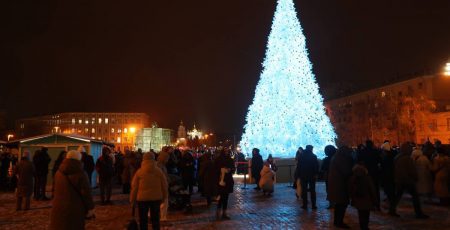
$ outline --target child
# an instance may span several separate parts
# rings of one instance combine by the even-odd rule
[[[263,194],[266,195],[270,195],[273,193],[274,189],[274,181],[275,173],[270,167],[270,162],[266,162],[264,165],[264,166],[260,173],[261,177],[259,184],[259,187],[263,190]]]
[[[368,226],[370,214],[370,209],[373,208],[376,203],[377,198],[376,198],[374,185],[369,176],[368,171],[362,162],[358,162],[353,168],[353,174],[350,180],[350,190],[351,205],[357,209],[358,209],[358,212],[360,228],[363,230],[369,229]]]

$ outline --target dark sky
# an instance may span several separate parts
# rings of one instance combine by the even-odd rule
[[[104,111],[145,112],[162,127],[176,128],[181,119],[190,126],[195,122],[202,128],[221,133],[241,133],[247,109],[252,100],[259,76],[276,3],[275,0],[263,0],[141,1],[82,0],[74,1],[53,0],[41,1],[10,0],[1,2],[0,71],[1,80],[0,99],[0,108],[6,111],[11,121],[17,118],[60,112],[83,111]],[[318,82],[326,95],[338,83],[352,87],[363,88],[378,85],[395,76],[419,72],[426,70],[437,71],[450,57],[450,0],[389,0],[368,1],[346,0],[295,0],[296,8],[307,39],[307,44]]]

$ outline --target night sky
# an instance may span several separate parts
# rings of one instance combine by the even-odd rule
[[[255,89],[261,70],[267,41],[276,4],[276,0],[266,0],[136,1],[87,0],[69,1],[58,0],[48,1],[17,0],[0,2],[1,35],[0,40],[0,74],[1,78],[0,99],[0,110],[6,111],[11,124],[17,118],[61,112],[145,112],[162,127],[175,128],[182,119],[190,128],[194,122],[201,128],[220,133],[241,134],[247,109],[253,98]],[[388,0],[368,1],[346,0],[296,0],[295,4],[306,38],[314,73],[324,95],[331,95],[338,87],[360,89],[376,86],[396,78],[426,71],[437,72],[450,57],[450,0]]]

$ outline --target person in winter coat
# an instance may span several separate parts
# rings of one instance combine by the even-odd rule
[[[266,162],[269,163],[269,166],[272,171],[276,172],[277,170],[278,169],[272,156],[272,154],[269,154],[267,159]]]
[[[375,189],[377,196],[377,201],[375,205],[376,209],[379,211],[381,210],[380,205],[379,179],[380,175],[381,155],[379,150],[375,148],[373,143],[371,140],[367,140],[365,148],[362,150],[358,156],[358,160],[362,160],[363,161],[374,184]],[[383,144],[383,148],[386,148],[389,142],[386,142]]]
[[[88,178],[82,167],[81,159],[82,155],[77,150],[72,150],[67,153],[66,159],[63,161],[55,175],[55,195],[52,204],[49,229],[52,230],[59,230],[63,229],[68,230],[76,230],[85,229],[85,219],[94,217],[94,204],[91,193],[91,189]]]
[[[264,195],[270,195],[273,193],[274,189],[274,182],[275,174],[274,170],[271,169],[270,164],[268,161],[264,164],[263,170],[262,168],[261,173],[261,178],[259,184],[259,186],[262,190]]]
[[[424,195],[429,196],[431,193],[432,186],[431,163],[427,157],[423,154],[422,150],[421,150],[417,148],[412,152],[411,158],[412,156],[417,173],[418,179],[416,185],[417,193],[420,195]]]
[[[129,194],[130,190],[130,184],[136,171],[138,168],[138,163],[137,159],[136,154],[128,150],[126,150],[125,155],[123,161],[123,166],[124,164],[122,175],[123,190],[123,194]]]
[[[298,162],[299,168],[298,175],[300,179],[302,190],[302,199],[303,203],[302,208],[307,210],[307,203],[308,201],[307,196],[307,192],[310,191],[311,200],[312,208],[315,209],[317,208],[316,203],[316,198],[315,185],[317,176],[319,171],[319,167],[317,157],[313,152],[313,146],[307,145],[304,151],[299,158]]]
[[[397,154],[396,150],[395,150],[388,148],[384,144],[385,148],[384,147],[382,151],[381,172],[381,179],[383,186],[383,188],[389,202],[389,212],[391,213],[395,213],[395,192],[394,169],[394,160]]]
[[[218,179],[216,182],[218,194],[221,196],[218,202],[216,214],[216,219],[220,219],[227,220],[231,218],[227,214],[227,210],[229,194],[233,192],[234,182],[232,175],[232,173],[234,170],[234,163],[230,156],[230,152],[227,148],[223,149],[218,157],[215,161],[216,177]],[[222,210],[222,216],[221,213],[221,208]]]
[[[343,221],[345,214],[346,209],[349,202],[349,195],[348,186],[349,180],[352,174],[353,161],[352,156],[352,149],[346,146],[343,146],[338,149],[336,153],[332,158],[330,162],[329,175],[328,179],[329,187],[329,200],[335,204],[334,215],[334,226],[341,228],[350,228]]]
[[[101,199],[101,204],[103,205],[107,204],[111,204],[111,199],[110,201],[112,189],[112,179],[114,174],[113,161],[110,156],[110,149],[106,147],[103,147],[101,156],[97,161],[95,166],[98,174],[99,176],[99,180]]]
[[[140,169],[136,173],[132,181],[132,189],[130,195],[130,202],[134,209],[134,204],[137,203],[138,209],[140,230],[148,230],[148,212],[150,209],[151,216],[152,228],[156,230],[160,230],[160,205],[162,201],[168,198],[168,187],[167,180],[164,174],[156,164],[153,153],[144,153],[142,163]]]
[[[440,204],[446,206],[450,205],[449,182],[450,163],[450,159],[449,157],[444,151],[441,147],[437,149],[438,154],[434,159],[432,168],[435,173],[435,177],[434,188],[436,195],[436,196],[440,198]]]
[[[376,192],[371,178],[368,174],[368,171],[363,162],[359,162],[354,166],[352,170],[353,174],[350,179],[349,190],[350,191],[351,205],[358,210],[359,222],[361,230],[369,230],[368,226],[369,222],[371,208],[375,205],[377,201]]]
[[[216,196],[217,194],[217,186],[216,182],[218,179],[217,180],[217,175],[215,173],[216,171],[211,151],[207,151],[201,158],[199,175],[200,179],[202,182],[202,195],[206,198],[207,202],[207,206],[210,207],[212,203],[212,197]]]
[[[394,178],[396,189],[396,195],[394,208],[389,213],[390,215],[395,216],[399,216],[396,212],[396,207],[400,200],[405,190],[412,195],[412,200],[416,215],[416,218],[423,219],[429,218],[422,211],[419,198],[417,192],[416,188],[416,184],[418,179],[417,172],[412,159],[411,160],[412,147],[409,142],[401,144],[400,150],[400,154],[395,157],[394,164]]]
[[[179,167],[184,187],[188,190],[190,195],[192,194],[193,190],[195,171],[195,164],[194,159],[191,152],[189,151],[185,151],[187,152],[184,152],[180,161],[179,162]]]
[[[328,175],[330,162],[332,157],[333,157],[337,150],[333,145],[327,145],[324,150],[324,152],[326,156],[323,160],[322,163],[321,170],[323,174],[325,182],[327,195],[327,198],[326,198],[329,202],[329,205],[327,209],[331,209],[333,206],[332,202],[329,201],[328,193],[329,193],[328,186]]]
[[[54,163],[52,170],[52,179],[53,177],[52,186],[52,198],[54,197],[55,179],[55,175],[59,168],[59,167],[63,161],[66,157],[67,152],[64,149],[63,152],[62,150],[58,156],[58,157]]]
[[[160,152],[158,157],[157,160],[157,167],[159,167],[165,176],[168,181],[167,182],[169,185],[169,179],[167,170],[166,166],[168,162],[169,158],[169,153],[167,152],[168,147],[163,147],[161,152]],[[163,200],[160,206],[160,220],[162,221],[166,221],[167,219],[167,214],[169,205],[168,200],[168,198],[167,198]],[[151,152],[151,153],[155,154],[152,152]]]
[[[16,209],[17,211],[22,210],[22,200],[25,199],[25,205],[24,210],[30,210],[30,198],[32,194],[33,190],[34,167],[30,160],[30,154],[27,149],[22,155],[21,161],[17,164],[15,173],[18,179],[16,192],[17,198],[17,204]]]
[[[78,147],[78,151],[82,154],[82,158],[83,168],[87,175],[91,186],[92,186],[92,174],[95,168],[95,166],[93,156],[92,156],[88,154],[83,146]]]
[[[263,167],[264,162],[263,161],[262,157],[260,154],[260,150],[256,148],[255,147],[252,151],[251,167],[251,171],[252,177],[255,179],[256,187],[253,189],[260,190],[259,183],[260,177],[260,173]]]
[[[40,150],[36,151],[35,155],[33,157],[33,162],[35,169],[35,187],[34,198],[37,200],[49,200],[46,196],[46,186],[47,182],[48,166],[51,161],[51,159],[48,154],[48,149],[44,147]]]

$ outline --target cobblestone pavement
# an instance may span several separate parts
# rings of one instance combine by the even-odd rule
[[[317,183],[318,199],[318,210],[304,210],[300,208],[301,201],[295,199],[295,191],[286,184],[277,184],[275,192],[272,197],[266,197],[253,189],[253,185],[246,189],[242,189],[242,184],[236,183],[235,192],[230,196],[229,213],[231,220],[225,221],[215,221],[215,204],[210,209],[206,208],[206,201],[197,194],[193,195],[193,210],[192,214],[186,214],[181,211],[176,211],[169,212],[169,220],[162,223],[162,229],[286,229],[332,229],[332,210],[326,210],[327,204],[325,200],[324,183]],[[416,220],[414,216],[412,204],[406,195],[399,206],[398,213],[403,217],[395,218],[387,216],[385,206],[383,212],[371,212],[370,229],[450,229],[449,208],[428,204],[423,205],[424,212],[432,217],[427,220]],[[51,205],[51,201],[32,201],[32,210],[25,212],[15,212],[14,193],[0,193],[0,229],[47,229]],[[120,189],[115,189],[113,199],[114,204],[109,206],[96,206],[95,210],[97,218],[87,222],[86,229],[123,229],[130,217],[130,208],[127,201],[129,196],[118,194]],[[353,229],[359,229],[356,209],[348,208],[345,220]],[[96,201],[98,205],[98,196],[95,196]]]

